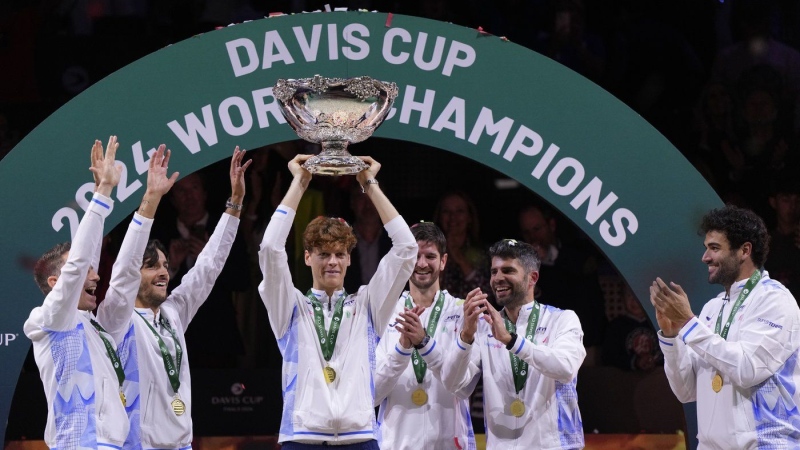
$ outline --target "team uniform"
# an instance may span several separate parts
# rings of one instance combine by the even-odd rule
[[[120,342],[126,331],[126,321],[120,321],[119,316],[130,314],[138,285],[139,273],[138,266],[131,270],[138,256],[140,260],[153,221],[135,214],[126,235],[114,266],[106,297],[112,301],[100,303],[96,320],[91,312],[77,309],[89,268],[98,266],[104,221],[113,209],[113,201],[108,197],[95,193],[77,230],[66,261],[55,285],[41,307],[34,308],[24,326],[25,333],[33,342],[34,352],[48,403],[48,415],[44,441],[51,448],[63,449],[70,448],[86,449],[102,447],[121,448],[129,429],[120,383],[121,367],[116,342]]]
[[[404,348],[399,342],[401,334],[390,324],[379,344],[377,352],[377,368],[375,378],[376,403],[380,403],[379,422],[381,433],[381,450],[418,449],[463,449],[474,450],[476,446],[469,410],[469,396],[478,380],[477,376],[454,395],[441,383],[441,373],[445,352],[453,349],[458,325],[462,321],[463,301],[453,297],[442,289],[434,297],[433,303],[420,316],[421,323],[428,330],[431,318],[438,319],[435,330],[430,339],[417,353],[427,366],[420,384],[415,371],[414,348]],[[394,318],[409,304],[414,304],[409,292],[404,292],[395,306]],[[440,296],[442,300],[441,312],[436,311]]]
[[[700,315],[691,319],[674,338],[666,338],[659,332],[660,345],[665,357],[665,371],[673,391],[681,402],[697,401],[699,449],[741,449],[796,448],[800,439],[800,418],[797,413],[800,402],[800,369],[798,365],[798,349],[800,345],[800,309],[789,291],[765,272],[742,302],[730,325],[726,340],[715,332],[717,322],[726,322],[747,280],[740,280],[731,286],[729,298],[723,293],[706,303]]]
[[[129,327],[120,349],[120,355],[124,359],[126,376],[125,393],[129,400],[128,414],[130,419],[131,433],[124,445],[125,449],[190,449],[193,438],[191,412],[191,380],[184,334],[192,319],[207,298],[226,261],[236,235],[239,219],[229,214],[223,214],[192,269],[184,275],[181,284],[171,292],[156,314],[150,308],[135,308],[134,314],[127,314],[126,323]],[[170,364],[174,374],[168,374],[165,364]]]
[[[493,450],[560,449],[575,449],[584,447],[582,424],[576,393],[577,373],[586,353],[582,343],[583,332],[576,314],[572,311],[559,309],[552,306],[530,303],[521,307],[516,325],[510,325],[518,336],[508,351],[505,344],[493,338],[491,326],[481,317],[471,346],[460,339],[460,324],[455,346],[445,356],[444,384],[453,392],[461,389],[483,370],[484,408],[488,448]],[[520,366],[517,378],[525,381],[518,392],[510,355],[512,354],[529,367]],[[527,331],[535,305],[539,306],[539,319],[529,339]]]
[[[357,293],[334,292],[331,298],[323,291],[313,289],[304,294],[293,286],[285,245],[295,214],[292,208],[281,205],[273,215],[265,232],[258,257],[264,277],[258,291],[269,313],[269,319],[283,357],[282,387],[284,400],[279,442],[351,444],[378,439],[378,428],[374,411],[374,382],[376,346],[395,310],[395,301],[412,273],[417,251],[417,243],[400,215],[384,226],[392,240],[392,249],[381,261],[369,284],[361,287]],[[316,320],[329,331],[333,322],[338,323],[338,332],[330,359],[326,362],[323,352],[329,341],[321,344]]]

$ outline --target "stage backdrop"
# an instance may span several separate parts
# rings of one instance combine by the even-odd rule
[[[93,86],[45,120],[0,163],[0,233],[2,237],[0,347],[0,425],[5,423],[22,362],[30,344],[21,328],[31,309],[43,301],[32,279],[30,265],[46,248],[72,237],[92,190],[88,156],[92,140],[118,134],[121,144],[117,156],[124,168],[122,181],[113,194],[115,208],[105,225],[110,230],[137,207],[145,186],[149,152],[164,142],[176,155],[169,169],[186,175],[231,155],[235,144],[247,149],[297,138],[280,115],[271,88],[279,78],[368,76],[397,83],[400,92],[393,112],[375,136],[426,144],[470,158],[513,178],[547,200],[587,234],[633,287],[652,317],[647,288],[656,275],[680,282],[691,295],[696,312],[715,290],[707,284],[701,259],[702,241],[695,232],[702,213],[723,204],[702,177],[662,135],[616,98],[572,71],[519,45],[464,27],[414,17],[364,12],[333,12],[279,16],[228,27],[174,44],[131,64]]]

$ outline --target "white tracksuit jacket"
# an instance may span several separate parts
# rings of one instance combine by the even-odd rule
[[[184,334],[192,319],[207,298],[224,266],[237,233],[239,219],[225,212],[221,217],[213,233],[199,255],[195,264],[183,277],[180,285],[173,290],[159,309],[157,318],[149,308],[137,308],[126,316],[127,333],[120,347],[120,355],[124,357],[126,378],[125,391],[129,404],[128,413],[130,421],[131,432],[124,445],[124,449],[189,449],[193,438],[191,412],[191,379]],[[166,372],[157,339],[138,314],[142,315],[158,332],[173,358],[176,354],[175,342],[169,331],[158,323],[163,314],[175,332],[183,352],[179,378],[180,382],[179,395],[185,406],[185,413],[179,417],[172,411],[173,390]]]
[[[337,374],[335,381],[328,385],[323,376],[324,360],[314,325],[313,309],[306,295],[293,286],[285,245],[295,214],[292,208],[280,204],[265,231],[259,254],[259,261],[264,278],[259,287],[259,292],[269,314],[269,320],[283,356],[282,390],[284,400],[279,442],[293,441],[308,443],[354,443],[378,438],[378,429],[374,411],[374,395],[375,351],[379,338],[392,318],[395,302],[412,272],[417,253],[417,244],[406,223],[399,216],[384,225],[394,245],[381,261],[374,277],[356,293],[350,293],[345,300],[341,326],[330,364]],[[329,330],[333,310],[330,300],[324,291],[313,291],[323,305],[325,329]],[[335,292],[333,298],[337,300],[342,292]]]
[[[738,281],[731,286],[730,300],[725,300],[724,293],[706,303],[699,316],[692,319],[683,327],[675,338],[666,338],[659,332],[660,345],[665,357],[665,370],[673,392],[681,402],[697,402],[699,449],[764,449],[800,447],[800,368],[798,364],[798,349],[800,345],[800,309],[789,291],[764,271],[759,282],[742,304],[732,323],[726,341],[714,332],[718,315],[722,307],[722,324],[726,323],[733,304],[748,279]],[[723,379],[723,386],[719,394],[712,391],[712,379],[718,371]]]
[[[379,420],[381,435],[380,447],[384,450],[451,449],[475,450],[476,446],[469,409],[469,397],[478,380],[477,376],[456,394],[449,392],[440,381],[444,353],[455,349],[456,330],[461,321],[463,310],[463,302],[444,291],[444,303],[435,333],[424,347],[418,352],[428,366],[422,384],[417,381],[411,357],[414,348],[405,348],[399,343],[400,332],[396,330],[394,321],[390,323],[379,344],[377,352],[377,369],[375,379],[376,403],[380,403]],[[421,386],[429,396],[426,405],[418,406],[412,402],[411,394]],[[431,307],[426,308],[420,317],[423,326],[427,329],[431,314],[440,294],[437,292]],[[406,296],[410,294],[406,291],[397,301],[393,317],[398,317],[406,305]]]
[[[532,342],[524,338],[533,303],[521,307],[516,326],[517,338],[510,351],[506,349],[506,345],[494,338],[489,324],[481,317],[472,346],[460,340],[460,324],[455,348],[446,353],[443,374],[443,382],[452,392],[461,389],[482,371],[484,394],[484,412],[487,434],[487,448],[493,450],[528,450],[575,449],[584,447],[584,439],[576,392],[577,374],[586,354],[582,341],[583,333],[577,316],[573,311],[542,305],[538,324]],[[509,354],[511,352],[530,365],[525,385],[519,394],[516,393]],[[510,414],[510,405],[518,397],[525,403],[525,414],[518,418]]]
[[[48,403],[48,416],[44,439],[50,448],[96,448],[100,447],[121,448],[129,429],[125,408],[120,400],[118,379],[99,333],[90,322],[94,317],[90,312],[77,309],[89,267],[97,268],[103,232],[104,220],[113,210],[113,201],[105,196],[95,193],[73,239],[68,258],[53,289],[46,297],[42,306],[34,309],[24,325],[25,334],[33,341],[34,352]],[[105,336],[115,348],[125,334],[127,321],[120,321],[119,317],[130,314],[138,285],[139,269],[135,265],[136,255],[141,261],[141,254],[147,241],[152,221],[136,214],[131,222],[114,266],[106,298],[117,300],[100,304],[96,321],[106,330]],[[137,286],[131,291],[130,284]]]

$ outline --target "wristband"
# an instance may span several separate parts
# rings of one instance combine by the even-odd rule
[[[376,179],[372,178],[374,179],[367,179],[365,182],[366,185],[378,185],[379,183]],[[363,186],[361,186],[362,193],[365,193],[365,187]]]
[[[242,204],[237,204],[233,203],[231,198],[227,198],[229,199],[226,202],[226,208],[228,208],[237,211],[241,211],[243,206]]]
[[[515,343],[517,339],[517,334],[512,332],[511,334],[510,332],[511,338],[511,339],[506,346],[507,350],[512,350]]]

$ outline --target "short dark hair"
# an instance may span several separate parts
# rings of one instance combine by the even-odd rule
[[[518,259],[520,263],[526,271],[528,273],[539,270],[540,266],[540,260],[536,251],[532,245],[524,242],[512,239],[504,239],[497,242],[491,246],[488,253],[490,258],[498,257],[504,259]]]
[[[48,283],[49,276],[58,276],[65,262],[63,258],[64,254],[69,252],[71,248],[71,242],[65,242],[56,245],[42,255],[37,261],[34,266],[34,279],[41,291],[46,295],[52,290]]]
[[[715,231],[723,233],[729,241],[731,249],[739,249],[745,242],[750,242],[752,246],[751,258],[754,264],[759,268],[763,267],[769,252],[770,237],[766,226],[763,220],[751,210],[730,205],[712,210],[704,216],[699,231],[704,235],[711,231]]]
[[[169,257],[166,248],[158,239],[153,239],[148,242],[144,252],[142,267],[154,267],[158,264],[159,258],[157,250],[160,250],[165,256],[168,261]]]
[[[421,242],[429,242],[435,244],[440,254],[440,256],[445,254],[447,250],[446,243],[446,238],[444,234],[438,226],[432,222],[423,222],[425,221],[414,224],[410,227],[411,231],[414,236],[416,241]]]

